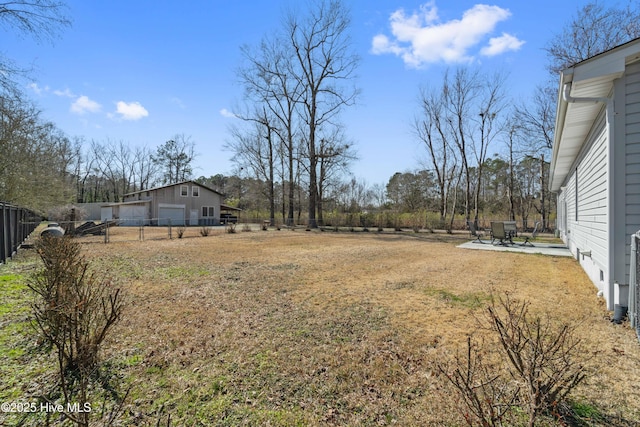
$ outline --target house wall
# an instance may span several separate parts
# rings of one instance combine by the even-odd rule
[[[605,290],[605,284],[609,281],[608,266],[609,257],[608,218],[608,166],[607,162],[608,142],[608,134],[604,111],[598,118],[593,127],[584,150],[579,157],[558,196],[558,202],[563,206],[558,208],[559,216],[558,221],[563,239],[595,285],[601,290]],[[590,256],[583,255],[590,252]]]
[[[624,250],[624,284],[628,286],[629,280],[630,256],[630,247],[631,235],[640,230],[640,63],[636,63],[627,66],[623,85],[624,97],[624,197],[624,249],[620,248],[620,251]],[[624,305],[628,298],[628,289],[625,285],[620,296],[620,303]]]

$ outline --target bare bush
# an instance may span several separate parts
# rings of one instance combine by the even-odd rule
[[[454,368],[450,371],[449,366],[442,364],[437,365],[440,371],[454,387],[463,402],[462,415],[469,426],[474,426],[478,421],[481,426],[501,426],[505,417],[510,409],[514,407],[517,402],[519,388],[503,377],[499,366],[486,360],[484,342],[478,344],[468,337],[467,342],[467,350],[464,355],[456,354],[453,364]]]
[[[206,237],[209,236],[212,230],[211,227],[206,226],[202,226],[200,230],[200,234],[202,237]]]
[[[438,369],[443,373],[462,401],[461,412],[468,425],[501,426],[511,410],[517,406],[528,415],[528,426],[533,427],[537,418],[543,414],[558,414],[557,408],[586,376],[586,371],[578,356],[583,354],[580,339],[576,337],[574,326],[566,324],[555,326],[549,317],[529,316],[529,302],[516,300],[506,296],[488,306],[485,319],[479,321],[482,327],[491,332],[495,341],[490,344],[467,342],[466,356],[455,355],[452,369],[448,363],[438,363]]]
[[[176,228],[177,232],[177,235],[179,239],[181,239],[186,231],[186,227],[182,226],[180,226]]]
[[[89,270],[89,266],[80,253],[80,245],[67,237],[45,237],[38,242],[36,246],[39,255],[44,264],[44,269],[34,275],[28,283],[29,288],[37,295],[33,305],[35,324],[47,343],[56,350],[58,360],[59,386],[63,396],[65,406],[74,402],[88,403],[91,380],[99,368],[99,349],[113,325],[120,320],[124,304],[121,291],[108,279],[100,278],[96,273]],[[64,413],[70,420],[81,426],[89,426],[89,412],[80,412],[76,414]]]
[[[509,362],[509,374],[521,384],[522,401],[526,402],[529,419],[528,425],[532,427],[540,414],[553,411],[586,376],[585,368],[578,360],[577,356],[583,353],[580,346],[581,340],[575,335],[575,326],[564,324],[555,327],[548,315],[544,319],[538,316],[530,318],[528,309],[530,303],[513,299],[508,296],[499,300],[499,307],[494,304],[488,307],[487,312],[490,330],[497,334],[503,354]]]
[[[236,224],[234,223],[227,223],[225,227],[225,229],[228,234],[232,234],[236,232]]]

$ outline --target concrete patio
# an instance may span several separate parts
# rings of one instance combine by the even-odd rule
[[[491,240],[472,241],[466,242],[458,246],[465,249],[510,252],[526,253],[533,254],[540,254],[554,256],[564,256],[569,257],[573,256],[569,249],[561,243],[543,243],[533,242],[533,246],[528,245],[524,246],[520,245],[518,241],[514,244],[504,245],[495,245],[491,243]]]

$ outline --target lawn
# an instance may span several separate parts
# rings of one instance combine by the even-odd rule
[[[123,425],[192,425],[400,425],[404,426],[465,425],[453,393],[437,367],[464,349],[469,335],[479,340],[486,332],[477,329],[492,298],[506,295],[530,301],[532,314],[548,315],[556,322],[574,322],[583,341],[586,379],[571,395],[571,404],[582,417],[581,425],[633,426],[640,416],[640,346],[628,325],[613,325],[595,289],[574,259],[512,253],[472,251],[457,248],[467,235],[412,233],[269,231],[226,233],[220,230],[205,238],[190,230],[181,238],[138,241],[138,229],[115,228],[111,244],[104,244],[98,239],[81,239],[84,254],[96,270],[115,278],[126,291],[128,304],[123,318],[105,344],[102,355],[124,388],[131,388],[120,418]],[[28,319],[28,291],[20,281],[33,270],[36,257],[32,251],[23,251],[16,260],[0,268],[0,312],[1,400],[22,399],[32,401],[51,378],[44,368],[52,360],[43,354],[26,323]],[[20,420],[15,414],[0,414],[10,424]],[[42,419],[26,416],[24,425],[37,425]],[[539,425],[555,425],[552,418],[546,418]]]

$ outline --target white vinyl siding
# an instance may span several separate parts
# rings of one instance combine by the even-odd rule
[[[626,222],[627,226],[626,233],[628,235],[634,233],[640,229],[640,65],[636,64],[629,67],[626,82],[626,95],[625,99],[626,109],[625,120],[626,148],[625,162],[626,178]]]
[[[625,246],[626,252],[625,257],[626,263],[625,270],[628,276],[630,249],[630,235],[640,230],[640,63],[628,66],[625,81],[625,184],[625,230],[626,242]]]
[[[565,188],[565,192],[567,228],[570,232],[568,238],[574,251],[579,248],[580,252],[591,251],[591,260],[602,269],[606,269],[608,257],[608,218],[607,151],[607,133],[603,114],[594,126],[586,151],[570,176]]]

